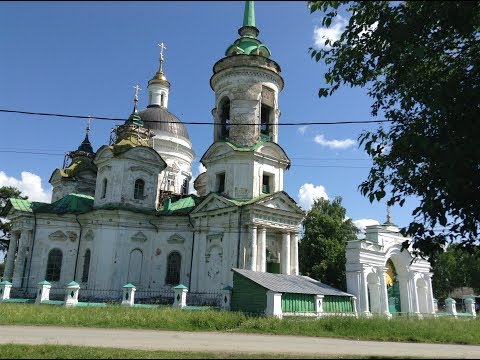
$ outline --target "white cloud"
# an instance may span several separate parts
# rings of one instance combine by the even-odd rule
[[[42,182],[41,177],[37,175],[26,171],[21,171],[21,180],[17,179],[13,177],[9,177],[4,171],[0,171],[0,187],[5,186],[13,186],[21,191],[23,195],[27,195],[29,200],[33,201],[48,202],[48,204],[51,200],[51,190],[45,191],[42,186]]]
[[[304,125],[306,126],[302,126],[297,129],[297,130],[300,134],[304,135],[308,127],[308,125]]]
[[[337,140],[335,139],[331,140],[327,140],[323,134],[320,134],[315,136],[314,141],[318,144],[322,146],[328,147],[332,149],[345,149],[353,146],[356,145],[356,141],[352,139]]]
[[[347,20],[339,15],[332,22],[331,27],[321,27],[315,26],[314,31],[313,38],[314,42],[314,46],[319,49],[322,48],[330,48],[330,45],[325,45],[325,41],[328,39],[332,42],[339,40],[341,35],[343,32],[347,24]]]
[[[197,195],[197,192],[194,187],[194,182],[197,177],[202,173],[206,172],[207,169],[206,168],[202,163],[199,163],[197,168],[197,172],[192,174],[192,178],[189,184],[189,194],[192,194]]]
[[[323,198],[327,200],[329,199],[324,186],[320,185],[316,186],[310,183],[305,183],[300,187],[298,195],[299,204],[303,209],[309,211],[312,206],[316,198]]]
[[[353,221],[354,225],[362,232],[365,232],[366,228],[366,226],[373,225],[378,225],[380,224],[379,221],[372,219],[359,219]]]

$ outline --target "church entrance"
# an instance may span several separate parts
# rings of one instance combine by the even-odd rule
[[[386,278],[387,289],[389,312],[392,313],[397,313],[401,312],[400,296],[400,292],[399,285],[395,268],[392,261],[389,259],[387,262],[387,271],[385,276]]]

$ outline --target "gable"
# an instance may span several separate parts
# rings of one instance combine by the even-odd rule
[[[215,193],[211,193],[192,211],[192,215],[197,213],[213,211],[221,209],[229,208],[237,205],[232,202],[228,201],[227,199],[220,196]]]
[[[305,215],[305,213],[296,203],[292,198],[282,191],[283,192],[278,192],[272,195],[262,199],[255,204],[258,205],[277,210],[297,213],[298,214]]]
[[[206,164],[203,162],[208,162],[224,154],[232,152],[233,150],[231,146],[224,142],[216,142],[210,146],[200,160],[200,162],[204,165]]]

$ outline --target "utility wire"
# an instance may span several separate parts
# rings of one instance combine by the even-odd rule
[[[120,121],[124,121],[129,120],[124,118],[115,118],[79,115],[72,115],[49,113],[31,112],[14,110],[0,109],[0,112],[20,114],[28,115],[47,116],[57,117],[74,118],[86,119],[99,120]],[[276,125],[283,126],[294,126],[317,125],[335,125],[354,124],[358,124],[381,123],[392,122],[392,120],[384,120],[371,120],[349,121],[325,122],[303,122],[293,123],[289,122],[279,123]],[[196,125],[223,125],[222,123],[208,122],[190,122],[182,121],[183,124]],[[249,125],[256,126],[263,125],[260,123],[252,123],[248,124],[228,124],[231,126],[247,126]],[[158,123],[177,123],[172,121],[158,121]]]

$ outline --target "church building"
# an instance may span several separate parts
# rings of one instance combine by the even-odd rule
[[[180,120],[168,110],[170,83],[163,70],[164,56],[162,43],[159,69],[148,83],[148,107],[142,110],[137,110],[138,86],[133,111],[125,123],[115,128],[109,142],[94,151],[89,140],[89,126],[83,141],[77,149],[68,153],[63,167],[54,170],[49,181],[53,187],[51,204],[11,198],[3,214],[11,220],[12,235],[6,260],[4,280],[12,281],[14,288],[29,289],[44,280],[59,288],[73,280],[85,289],[117,289],[130,282],[140,289],[164,289],[183,283],[192,291],[215,291],[234,285],[231,268],[298,276],[298,236],[304,212],[284,190],[283,176],[290,166],[290,160],[278,141],[279,95],[284,85],[279,66],[272,58],[269,48],[258,39],[259,31],[255,24],[253,1],[246,1],[243,25],[238,31],[239,37],[226,49],[225,56],[215,63],[210,81],[214,96],[213,107],[214,141],[199,160],[208,170],[192,180],[191,166],[195,156],[187,130]],[[195,194],[189,194],[189,183],[194,180]]]

